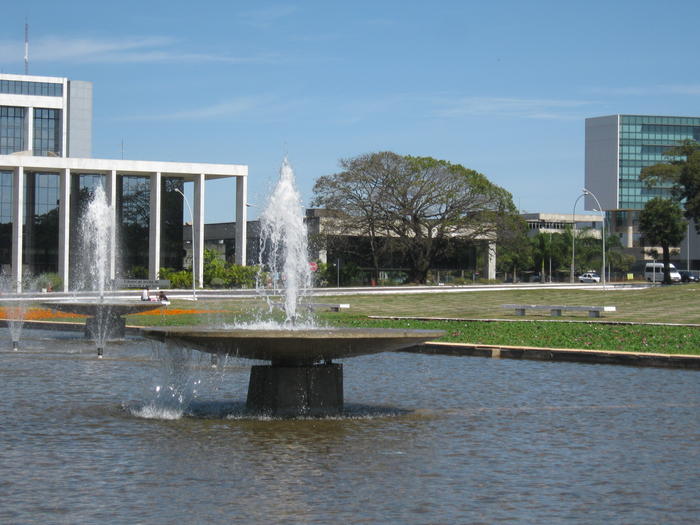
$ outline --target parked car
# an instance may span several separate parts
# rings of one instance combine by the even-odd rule
[[[699,278],[694,274],[689,271],[685,270],[679,270],[678,272],[681,278],[681,282],[696,282],[700,281],[700,278]]]
[[[579,279],[579,282],[586,283],[599,283],[600,281],[600,277],[597,273],[593,272],[587,272],[585,273],[580,275],[578,279]]]

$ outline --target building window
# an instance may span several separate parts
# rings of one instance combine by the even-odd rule
[[[25,137],[25,122],[26,108],[5,106],[0,106],[0,154],[8,154],[20,151],[26,150]]]
[[[12,245],[12,206],[13,196],[12,192],[13,186],[13,171],[0,171],[0,265],[7,266],[11,265]]]
[[[63,93],[63,84],[59,83],[10,80],[0,80],[0,93],[5,94],[33,95],[38,96],[49,96],[62,97]]]
[[[150,213],[150,177],[125,175],[117,177],[118,193],[118,204],[117,208],[119,244],[122,248],[118,262],[122,265],[120,273],[123,277],[132,278],[148,278],[149,252]]]
[[[49,272],[56,272],[58,268],[58,244],[59,222],[58,209],[59,187],[59,175],[51,173],[27,173],[25,184],[25,208],[24,231],[23,239],[24,243],[23,253],[24,263],[33,275]]]
[[[55,109],[35,108],[34,113],[34,142],[33,146],[34,154],[38,156],[61,155],[61,143],[60,138],[61,134],[60,117],[60,110]]]

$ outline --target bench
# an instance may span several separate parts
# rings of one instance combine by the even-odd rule
[[[153,280],[149,279],[123,279],[119,278],[114,280],[115,287],[118,289],[130,289],[137,288],[141,289],[148,288],[170,288],[170,280],[164,279],[157,279]]]
[[[561,316],[563,311],[587,311],[589,316],[593,318],[598,318],[601,316],[601,312],[616,312],[616,306],[575,306],[553,305],[534,305],[512,304],[503,304],[501,308],[514,309],[517,316],[525,316],[526,310],[549,310],[551,316]]]

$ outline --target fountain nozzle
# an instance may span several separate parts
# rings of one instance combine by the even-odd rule
[[[103,357],[104,350],[102,347],[98,347],[97,350],[97,355],[98,359],[102,359]]]
[[[12,348],[14,351],[18,351],[19,347],[19,341],[13,340],[12,343]]]

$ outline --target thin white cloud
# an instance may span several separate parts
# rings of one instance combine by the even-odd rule
[[[579,114],[574,116],[571,111],[591,104],[593,102],[581,100],[537,99],[502,97],[460,97],[453,99],[440,99],[436,104],[439,108],[434,113],[438,116],[447,118],[469,116],[493,116],[527,118],[534,119],[565,119],[580,118]]]
[[[255,114],[256,118],[264,117],[288,110],[293,104],[289,103],[279,103],[269,96],[242,96],[199,107],[164,113],[146,113],[116,117],[114,120],[121,121],[162,121],[219,119],[239,117],[249,114]]]
[[[275,56],[238,56],[210,53],[198,53],[179,50],[176,39],[168,37],[125,37],[117,39],[80,38],[51,36],[30,43],[30,61],[35,62],[110,63],[141,63],[200,62],[238,63],[259,62],[274,62]],[[20,62],[24,55],[23,43],[12,41],[0,41],[0,62]]]
[[[674,85],[659,85],[632,87],[614,88],[594,88],[590,91],[599,94],[625,96],[647,96],[670,95],[679,95],[700,96],[700,84],[676,84]]]
[[[137,121],[174,120],[197,120],[235,116],[255,109],[261,104],[261,100],[251,97],[240,97],[234,99],[203,107],[159,114],[145,114],[130,116],[119,117],[115,120]]]

